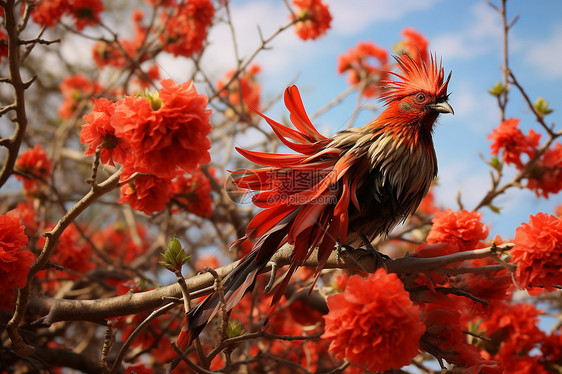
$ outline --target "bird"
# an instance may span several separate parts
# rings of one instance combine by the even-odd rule
[[[226,310],[231,310],[254,285],[256,277],[268,263],[277,250],[287,243],[293,246],[289,267],[274,294],[266,321],[275,309],[295,270],[317,249],[318,264],[315,270],[316,279],[336,246],[354,246],[366,239],[370,241],[382,235],[388,235],[393,228],[413,214],[437,176],[438,166],[432,137],[438,114],[454,113],[447,91],[451,73],[445,78],[441,60],[432,54],[428,62],[405,55],[395,56],[399,72],[390,72],[394,79],[384,80],[381,98],[385,108],[373,121],[362,127],[349,128],[327,137],[318,132],[307,115],[298,88],[294,85],[285,89],[284,100],[293,128],[284,125],[255,110],[266,121],[283,144],[295,152],[291,154],[266,153],[237,148],[238,152],[250,161],[265,167],[250,170],[233,172],[237,177],[234,181],[239,188],[253,192],[252,202],[261,209],[248,224],[244,235],[231,246],[250,251],[222,281]],[[216,290],[186,314],[177,341],[178,346],[183,349],[191,345],[222,305]]]

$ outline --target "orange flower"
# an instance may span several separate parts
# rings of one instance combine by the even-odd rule
[[[315,39],[325,34],[330,27],[330,25],[332,18],[327,5],[323,4],[321,0],[293,0],[292,4],[297,7],[300,7],[296,17],[299,21],[294,24],[295,31],[302,40]]]
[[[113,223],[105,228],[104,230],[94,233],[92,240],[98,248],[102,249],[106,253],[113,258],[119,259],[125,262],[130,262],[148,250],[146,229],[142,224],[137,224],[135,228],[130,228],[122,224],[117,224]],[[133,240],[132,230],[136,231],[135,235],[140,239],[138,243]]]
[[[448,243],[448,248],[454,252],[471,250],[475,249],[481,240],[485,240],[488,235],[488,227],[481,222],[481,213],[473,212],[464,210],[455,212],[450,209],[446,211],[436,213],[432,221],[433,225],[426,239],[428,244]]]
[[[394,45],[393,49],[397,54],[401,55],[405,54],[417,61],[423,61],[427,64],[429,59],[428,44],[429,44],[425,36],[414,29],[410,27],[405,27],[401,34],[406,39]]]
[[[236,72],[232,69],[226,73],[225,78],[217,82],[217,91],[219,91],[221,96],[227,98],[230,103],[239,111],[252,115],[253,113],[247,109],[248,107],[256,110],[260,110],[260,101],[261,89],[260,85],[256,79],[256,75],[261,71],[260,65],[255,64],[248,68],[250,69],[236,79],[225,89],[226,83],[230,81]],[[234,117],[234,112],[226,110],[226,115],[231,118]]]
[[[527,188],[534,190],[537,196],[543,195],[547,199],[550,193],[555,194],[562,190],[562,144],[556,142],[555,145],[544,152],[531,170],[531,175],[528,180]]]
[[[82,144],[87,144],[88,148],[84,155],[90,156],[95,154],[98,147],[100,148],[100,157],[103,164],[114,165],[114,162],[124,163],[130,146],[124,139],[115,136],[115,131],[110,121],[112,116],[115,111],[115,103],[104,98],[94,99],[94,106],[91,113],[83,116],[83,118],[86,122],[82,125],[82,129],[80,135],[80,140]]]
[[[62,234],[59,241],[54,250],[50,258],[50,261],[55,264],[60,265],[67,269],[83,274],[92,269],[94,264],[91,261],[91,246],[82,236],[74,224],[70,224]]]
[[[37,144],[32,148],[25,151],[20,154],[16,162],[16,169],[25,174],[25,176],[16,174],[16,178],[23,181],[24,189],[29,193],[34,194],[40,192],[39,190],[44,182],[51,176],[53,165],[44,151],[41,145]]]
[[[343,54],[338,57],[338,74],[348,73],[348,81],[352,86],[360,83],[364,84],[362,95],[366,97],[373,97],[381,94],[382,81],[389,79],[388,71],[390,68],[387,51],[371,42],[359,42],[354,49],[349,49],[347,54]]]
[[[325,332],[322,337],[331,341],[329,349],[339,359],[346,358],[353,363],[366,367],[373,372],[388,370],[409,364],[410,360],[417,355],[419,347],[419,340],[425,330],[425,325],[419,320],[419,308],[410,301],[408,292],[404,290],[403,284],[395,274],[387,274],[384,269],[380,269],[374,274],[370,274],[366,279],[356,275],[350,277],[344,292],[328,298],[329,313],[324,317],[326,323]]]
[[[102,0],[69,0],[70,7],[69,11],[75,19],[76,30],[80,31],[86,26],[94,26],[100,23],[100,18],[99,13],[104,10],[104,6]]]
[[[542,312],[533,305],[528,303],[512,304],[502,302],[500,303],[495,303],[492,313],[480,322],[479,328],[488,339],[489,337],[491,344],[483,345],[485,350],[493,357],[500,360],[506,372],[513,373],[540,373],[545,371],[539,371],[540,365],[531,355],[531,351],[539,347],[546,337],[545,333],[539,329],[538,325],[539,321],[539,316]],[[517,371],[524,361],[528,361],[526,365],[531,365],[534,370],[528,371]]]
[[[173,197],[178,204],[190,212],[201,217],[209,217],[213,214],[212,203],[212,198],[210,194],[211,190],[211,185],[209,180],[199,167],[189,176],[181,175],[175,178],[172,183]]]
[[[210,119],[211,111],[206,109],[207,103],[207,96],[197,93],[191,81],[178,85],[171,80],[162,80],[159,96],[150,96],[150,100],[146,97],[126,97],[115,104],[115,111],[111,118],[111,123],[115,129],[115,136],[121,139],[127,139],[130,145],[132,153],[125,164],[125,168],[129,171],[129,175],[136,171],[151,174],[159,178],[169,179],[176,176],[178,169],[188,172],[193,171],[198,165],[210,162],[210,141],[207,137],[211,130]]]
[[[514,242],[515,246],[510,252],[512,256],[512,261],[518,264],[517,269],[515,274],[518,285],[522,288],[527,288],[531,286],[542,286],[548,290],[552,290],[554,286],[562,284],[562,273],[560,270],[562,267],[562,219],[545,213],[539,213],[535,216],[530,216],[529,224],[523,223],[516,231]]]
[[[499,374],[504,373],[497,361],[486,360],[482,358],[476,347],[465,342],[465,338],[461,326],[461,315],[458,309],[458,304],[457,299],[438,293],[436,294],[429,294],[431,302],[424,305],[422,316],[427,329],[423,337],[425,350],[440,360],[445,360],[449,363],[463,367],[465,369],[460,373],[476,373]]]
[[[18,213],[12,211],[4,215],[0,215],[0,309],[7,310],[13,309],[15,300],[16,291],[15,287],[23,288],[26,285],[28,272],[35,258],[31,251],[24,249],[28,242],[28,238],[24,232],[24,226],[20,224],[20,219]]]
[[[77,106],[81,100],[90,98],[94,94],[99,92],[101,88],[99,84],[91,81],[81,74],[77,74],[65,78],[59,87],[60,90],[63,95],[63,102],[59,110],[59,114],[64,120],[72,117],[77,108]]]
[[[129,203],[132,209],[139,210],[150,216],[154,212],[158,212],[164,210],[171,197],[171,180],[168,178],[160,178],[150,175],[141,175],[121,187],[121,195],[119,203]],[[125,180],[133,174],[123,170],[122,177]]]
[[[492,140],[491,149],[491,154],[497,156],[501,150],[503,161],[508,164],[512,164],[521,169],[523,165],[520,158],[522,153],[526,153],[531,158],[534,156],[536,147],[538,146],[541,135],[536,133],[531,129],[526,137],[518,127],[519,119],[510,118],[504,121],[489,135],[487,139]]]
[[[50,0],[48,1],[40,1],[34,5],[31,15],[32,20],[36,23],[41,26],[45,26],[49,27],[53,26],[58,23],[63,14],[69,10],[69,4],[68,0]]]
[[[162,16],[162,20],[165,24],[165,30],[160,37],[163,44],[163,50],[178,56],[190,57],[194,53],[200,51],[207,36],[207,29],[211,25],[214,14],[214,8],[210,0],[188,0],[186,4],[176,5],[171,18],[166,11]]]

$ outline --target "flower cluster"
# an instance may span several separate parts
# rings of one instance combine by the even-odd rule
[[[222,97],[225,97],[234,109],[229,108],[225,111],[225,115],[230,118],[235,118],[237,112],[252,114],[247,108],[251,108],[256,110],[260,109],[261,102],[260,98],[261,94],[261,88],[255,76],[262,70],[258,64],[253,64],[247,71],[240,75],[227,86],[228,82],[234,78],[235,71],[231,70],[226,73],[225,77],[217,82],[217,89]]]
[[[73,224],[66,228],[62,234],[49,259],[52,263],[63,267],[67,276],[72,279],[78,278],[80,274],[84,274],[94,267],[91,256],[92,249],[90,244],[82,235],[76,226]],[[45,239],[41,238],[37,244],[42,247],[45,243]],[[41,271],[38,275],[40,277],[49,276]]]
[[[94,26],[100,23],[100,14],[104,9],[102,0],[44,0],[38,2],[34,7],[31,16],[32,20],[39,25],[44,26],[51,27],[57,24],[63,15],[68,15],[74,18],[76,28],[79,32],[86,26]]]
[[[531,159],[535,153],[535,149],[539,144],[541,135],[536,133],[531,129],[526,137],[518,127],[520,119],[511,118],[502,122],[487,138],[492,141],[491,148],[492,155],[496,156],[501,152],[504,163],[516,165],[519,169],[523,167],[521,156],[525,152]]]
[[[112,66],[119,68],[123,68],[129,64],[132,69],[136,65],[131,63],[132,58],[136,61],[141,62],[147,58],[146,54],[137,57],[137,55],[146,39],[148,30],[142,26],[142,21],[145,14],[138,10],[133,13],[133,18],[135,33],[132,39],[120,39],[118,43],[114,41],[109,42],[105,41],[101,41],[95,44],[92,50],[93,59],[99,67]]]
[[[383,371],[401,367],[408,364],[412,358],[417,355],[419,347],[419,340],[425,330],[424,324],[419,319],[419,308],[410,301],[408,292],[404,291],[404,285],[395,274],[387,274],[384,269],[380,269],[374,274],[370,274],[366,279],[356,275],[349,278],[344,292],[328,298],[329,313],[324,317],[326,323],[325,332],[322,337],[330,341],[330,350],[339,359],[347,358],[351,362],[366,367],[373,372]]]
[[[207,35],[207,30],[212,23],[215,10],[210,0],[188,0],[185,4],[175,5],[173,10],[171,16],[167,13],[162,14],[162,19],[165,29],[161,36],[164,51],[174,54],[174,56],[180,56],[189,57],[195,53],[199,52],[202,48]]]
[[[562,219],[554,216],[543,213],[539,213],[535,216],[530,216],[529,223],[523,223],[516,231],[514,242],[515,246],[510,252],[512,256],[512,261],[518,264],[515,274],[518,285],[522,288],[541,286],[548,290],[552,290],[554,286],[558,286],[562,284],[562,273],[560,270],[562,267]]]
[[[382,81],[389,79],[390,66],[388,63],[388,54],[385,48],[380,47],[369,41],[370,42],[359,42],[354,49],[349,49],[347,53],[343,54],[338,57],[338,74],[348,73],[347,80],[352,85],[363,84],[363,96],[368,97],[380,96]]]
[[[528,135],[524,135],[519,128],[519,119],[510,118],[502,122],[487,138],[492,141],[491,148],[491,153],[494,157],[502,153],[502,158],[505,163],[514,165],[517,169],[522,170],[525,166],[521,160],[522,154],[526,154],[530,160],[535,158],[541,135],[530,129]],[[562,144],[556,142],[548,149],[541,154],[533,163],[529,171],[527,188],[535,192],[537,196],[543,196],[547,198],[551,194],[555,194],[562,190]]]
[[[537,196],[543,196],[548,199],[549,194],[556,194],[562,190],[562,143],[556,142],[553,146],[546,150],[538,159],[531,169],[528,181],[527,188],[534,190]]]
[[[52,173],[53,165],[41,146],[39,144],[21,153],[16,161],[16,169],[20,174],[16,174],[16,178],[22,180],[25,191],[29,194],[37,194],[41,192],[45,184]]]
[[[107,226],[104,230],[95,232],[92,238],[92,242],[101,250],[112,258],[120,260],[125,263],[129,263],[148,250],[148,241],[146,227],[139,223],[134,227],[128,227],[123,224],[114,223]]]
[[[172,184],[173,200],[181,207],[192,213],[201,217],[210,217],[213,211],[212,207],[211,186],[209,178],[204,174],[200,168],[197,168],[194,172],[189,175],[180,175],[173,180]],[[215,171],[210,167],[209,171],[212,175]]]
[[[461,315],[455,302],[456,301],[451,298],[441,294],[430,294],[428,302],[424,304],[422,314],[423,321],[427,328],[426,332],[423,337],[425,350],[441,360],[444,360],[450,364],[458,365],[466,369],[460,372],[473,373],[502,374],[503,370],[497,361],[484,359],[474,345],[466,343],[461,328]]]
[[[9,310],[13,308],[13,304],[15,297],[15,287],[23,288],[26,285],[28,272],[31,265],[34,261],[34,255],[28,250],[24,250],[29,238],[25,235],[24,226],[20,224],[20,219],[18,214],[14,212],[9,212],[4,215],[0,215],[0,309],[4,309]]]
[[[123,164],[124,170],[120,178],[129,182],[121,187],[121,202],[128,202],[131,206],[148,214],[164,209],[172,194],[171,180],[179,173],[194,171],[198,165],[210,162],[210,142],[207,136],[211,130],[210,121],[211,111],[206,109],[208,97],[197,93],[191,81],[179,85],[170,80],[163,80],[158,94],[134,97],[128,96],[115,103],[105,99],[95,100],[92,112],[84,116],[86,123],[82,126],[81,143],[89,145],[85,155],[93,155],[99,148],[101,162],[112,164],[116,162]],[[144,173],[133,180],[129,180],[137,172]]]
[[[474,211],[468,211],[464,210],[456,212],[450,209],[445,211],[436,213],[432,221],[433,225],[426,239],[427,243],[432,244],[446,243],[450,253],[475,249],[479,242],[487,238],[489,230],[487,226],[481,222],[481,218],[482,214]]]
[[[427,63],[429,60],[428,41],[425,36],[414,29],[410,27],[405,27],[401,34],[405,39],[399,42],[393,46],[393,50],[400,55],[406,54],[415,60],[419,61],[423,61]]]
[[[478,322],[479,329],[478,333],[488,338],[479,345],[483,355],[498,360],[506,373],[548,373],[547,368],[561,357],[556,358],[550,357],[548,352],[552,349],[560,351],[562,347],[560,340],[556,341],[556,334],[551,335],[552,345],[546,345],[543,355],[541,346],[547,337],[545,332],[539,329],[538,325],[541,312],[531,303],[512,304],[502,302],[494,305],[491,314]]]
[[[330,27],[330,25],[332,18],[327,5],[320,0],[293,0],[291,5],[298,7],[299,9],[293,18],[298,20],[294,25],[295,31],[299,37],[303,40],[315,39],[325,34]]]
[[[78,104],[82,101],[88,99],[97,93],[101,91],[101,87],[99,84],[88,79],[84,76],[80,74],[77,74],[66,77],[60,85],[59,89],[63,96],[63,102],[59,110],[59,114],[62,119],[69,119],[75,114]]]

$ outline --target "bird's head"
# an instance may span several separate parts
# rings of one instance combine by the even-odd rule
[[[447,88],[451,74],[450,72],[445,80],[443,67],[436,62],[436,58],[432,55],[429,65],[420,60],[415,60],[407,55],[395,57],[400,73],[390,73],[399,79],[385,82],[386,93],[381,97],[388,107],[386,111],[387,116],[404,119],[407,123],[416,124],[429,130],[440,113],[454,113],[453,109],[448,102]]]

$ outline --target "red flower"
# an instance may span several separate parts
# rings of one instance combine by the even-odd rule
[[[142,49],[142,44],[146,42],[147,29],[141,23],[143,16],[142,12],[135,10],[132,17],[135,24],[135,35],[131,40],[127,39],[123,39],[119,41],[120,45],[113,41],[109,43],[102,41],[95,44],[92,50],[92,53],[94,60],[99,67],[109,66],[113,66],[121,68],[131,63],[131,59],[134,59],[139,62],[146,60],[146,54],[142,56],[137,56],[138,51]]]
[[[530,286],[540,286],[544,287],[548,290],[552,290],[554,286],[562,284],[562,273],[560,270],[562,267],[562,220],[557,217],[543,213],[539,213],[535,216],[530,216],[529,224],[523,223],[516,231],[514,242],[515,246],[510,252],[512,256],[512,261],[518,264],[517,269],[515,274],[517,282],[521,288],[526,288]]]
[[[246,108],[252,108],[256,110],[260,110],[260,100],[261,88],[256,79],[256,75],[260,72],[261,68],[257,64],[253,64],[244,74],[240,75],[226,88],[225,87],[226,83],[230,81],[236,72],[233,69],[227,72],[224,79],[217,82],[217,91],[219,91],[221,96],[227,98],[230,103],[240,112],[244,112],[250,115],[254,113],[250,111]],[[235,114],[229,107],[225,113],[227,117],[234,118]]]
[[[341,74],[348,72],[348,81],[352,86],[360,83],[364,84],[363,92],[363,96],[368,97],[376,96],[380,94],[381,86],[381,81],[388,79],[388,71],[390,68],[387,51],[371,42],[359,42],[355,49],[349,49],[347,53],[338,57],[338,73]],[[374,58],[375,62],[374,64],[370,61]]]
[[[480,221],[482,213],[472,212],[464,210],[456,212],[449,209],[446,211],[436,213],[432,221],[433,225],[426,239],[428,244],[448,243],[448,248],[456,252],[461,251],[474,250],[481,240],[485,240],[488,235],[488,227]]]
[[[203,272],[205,267],[209,267],[213,269],[216,269],[220,267],[220,263],[218,258],[216,256],[212,255],[205,255],[198,258],[195,264],[195,268],[199,271]]]
[[[69,10],[69,0],[43,0],[35,3],[31,16],[32,20],[36,23],[41,26],[45,26],[49,27],[53,26],[58,23],[63,14]]]
[[[59,110],[59,114],[64,120],[72,117],[77,108],[77,106],[81,100],[90,98],[94,94],[100,91],[101,88],[98,83],[95,83],[80,74],[75,74],[64,79],[59,88],[63,96],[63,102]]]
[[[429,59],[428,42],[424,35],[420,33],[414,29],[410,27],[405,27],[402,31],[401,35],[406,39],[398,43],[393,47],[394,51],[400,55],[409,55],[413,59],[417,61],[421,60],[427,63]]]
[[[315,39],[325,34],[330,27],[330,25],[332,18],[327,5],[323,4],[321,0],[293,0],[292,4],[300,9],[296,12],[296,18],[299,21],[294,24],[295,31],[302,40]]]
[[[116,103],[115,111],[111,119],[117,138],[127,139],[133,152],[131,160],[127,162],[126,166],[130,171],[130,175],[134,171],[151,174],[160,178],[172,178],[176,176],[178,169],[188,172],[193,171],[198,165],[210,162],[210,142],[207,136],[211,130],[211,126],[209,122],[211,111],[206,109],[207,103],[207,97],[202,94],[198,94],[191,81],[178,85],[171,80],[163,80],[159,98],[133,97],[127,97]]]
[[[8,56],[8,45],[7,36],[5,32],[1,29],[0,30],[0,64],[3,58]]]
[[[190,212],[201,217],[209,217],[213,214],[212,203],[212,198],[210,194],[211,190],[211,185],[209,180],[199,167],[191,175],[187,176],[182,175],[175,178],[172,183],[174,199],[181,207],[183,207]]]
[[[29,250],[22,250],[28,244],[28,238],[24,232],[24,226],[20,224],[19,215],[12,211],[4,215],[0,215],[0,309],[11,310],[15,299],[14,287],[19,287],[21,288],[25,287],[30,266],[33,264],[35,257]]]
[[[65,229],[50,258],[50,261],[55,264],[60,265],[67,269],[71,270],[76,273],[83,274],[93,268],[93,264],[91,261],[91,246],[82,236],[74,224],[72,224]]]
[[[461,322],[461,314],[459,313],[457,303],[449,297],[441,294],[431,294],[431,303],[424,304],[423,315],[423,320],[427,328],[426,332],[422,338],[424,342],[425,350],[441,360],[445,360],[449,363],[461,366],[466,369],[460,373],[476,373],[499,374],[503,373],[497,361],[483,359],[476,347],[465,342],[465,338],[460,326]]]
[[[76,30],[80,31],[86,26],[94,26],[100,23],[100,18],[99,13],[104,10],[104,6],[102,0],[69,0],[70,4],[70,7],[69,11],[75,19]]]
[[[146,229],[142,224],[137,224],[136,227],[128,227],[122,224],[115,223],[106,227],[103,231],[95,233],[92,239],[96,246],[101,249],[113,258],[119,259],[126,263],[130,262],[148,250]]]
[[[127,62],[118,46],[115,42],[109,43],[102,41],[95,44],[92,50],[92,55],[96,64],[100,67],[108,66],[122,67]]]
[[[172,15],[170,17],[166,11],[162,16],[162,21],[165,25],[165,30],[161,36],[161,40],[163,44],[163,50],[178,56],[190,57],[194,53],[200,51],[207,36],[207,29],[212,23],[212,19],[214,15],[214,8],[210,0],[188,0],[187,3],[180,6],[176,5]]]
[[[154,212],[158,212],[164,210],[171,197],[171,180],[160,178],[150,175],[141,175],[121,187],[121,195],[119,203],[129,203],[132,209],[139,210],[150,216]],[[132,175],[125,170],[122,175],[122,178],[126,179]]]
[[[489,135],[487,139],[492,140],[491,149],[491,154],[497,156],[502,150],[502,157],[504,162],[515,165],[519,168],[523,167],[521,160],[521,154],[526,153],[531,159],[535,153],[535,149],[539,144],[541,135],[536,133],[531,129],[526,137],[518,127],[519,119],[510,118],[504,121]]]
[[[417,353],[419,348],[419,340],[425,330],[425,325],[419,320],[419,307],[412,303],[402,283],[395,274],[387,274],[383,269],[379,269],[375,274],[370,274],[366,279],[356,275],[350,277],[344,292],[328,298],[329,313],[324,317],[326,323],[325,332],[322,337],[331,341],[329,350],[339,359],[346,358],[352,362],[366,367],[371,371],[375,372],[399,368],[408,364]]]
[[[98,147],[100,148],[100,156],[102,164],[114,165],[114,162],[124,163],[125,162],[129,145],[125,140],[115,136],[115,131],[110,121],[115,109],[115,103],[104,98],[98,99],[94,98],[94,106],[91,113],[83,116],[83,118],[86,122],[82,125],[82,129],[80,135],[80,140],[82,144],[87,144],[88,148],[84,155],[90,156],[95,154]]]
[[[23,181],[24,189],[29,193],[35,193],[39,192],[40,185],[46,181],[51,176],[53,165],[44,151],[41,145],[37,144],[32,148],[25,151],[20,154],[16,162],[16,169],[20,172],[25,174],[25,176],[17,174],[16,178]]]
[[[542,313],[532,304],[522,303],[513,305],[503,302],[494,304],[495,306],[491,315],[481,321],[479,329],[484,332],[486,337],[490,339],[490,344],[483,347],[494,357],[498,358],[506,369],[509,367],[517,367],[512,363],[522,357],[529,356],[531,351],[544,341],[546,334],[538,328],[538,316]],[[515,371],[508,370],[510,373]]]
[[[556,364],[560,365],[562,358],[562,331],[559,329],[558,331],[554,331],[541,342],[542,348],[541,346],[542,356],[543,354],[542,361],[546,364]]]
[[[550,193],[555,194],[562,190],[562,144],[557,142],[554,146],[543,153],[531,171],[531,175],[528,180],[528,188],[535,191],[537,196],[543,195],[547,199]]]

